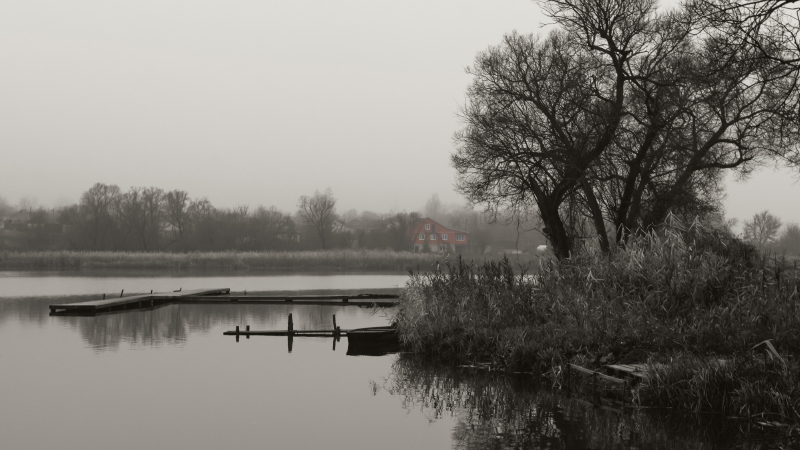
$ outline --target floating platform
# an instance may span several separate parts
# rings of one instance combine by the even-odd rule
[[[52,315],[94,315],[103,313],[150,308],[170,303],[201,304],[282,304],[293,303],[311,305],[332,305],[374,307],[379,306],[388,307],[397,305],[398,295],[392,294],[323,295],[231,295],[229,288],[193,290],[145,294],[75,303],[49,305]]]

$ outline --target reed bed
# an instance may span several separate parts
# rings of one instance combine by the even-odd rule
[[[800,370],[796,362],[800,341],[800,278],[784,264],[774,264],[734,237],[696,222],[687,225],[671,217],[659,230],[631,237],[627,245],[608,254],[587,248],[568,261],[543,263],[536,276],[518,272],[509,261],[468,264],[462,260],[429,273],[412,275],[396,318],[404,342],[418,354],[453,364],[487,364],[504,370],[551,374],[556,380],[560,375],[557,369],[569,360],[596,367],[606,363],[650,362],[663,364],[652,384],[652,394],[643,399],[652,404],[700,412],[713,411],[734,415],[779,417],[783,422],[800,423]],[[765,350],[752,348],[768,339],[774,353],[769,357],[782,359],[780,379],[765,366],[757,368]],[[721,359],[735,362],[714,370],[709,369]],[[678,354],[682,363],[669,362]]]
[[[12,252],[0,252],[0,268],[7,269],[208,269],[243,270],[334,270],[389,271],[428,270],[437,258],[431,254],[382,250],[360,250],[340,249],[323,251],[267,252],[203,252],[181,253],[158,252],[146,253],[142,252],[72,251]]]

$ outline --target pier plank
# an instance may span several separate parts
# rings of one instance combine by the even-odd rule
[[[154,302],[174,301],[182,298],[194,296],[207,296],[217,294],[226,294],[230,292],[230,288],[219,288],[215,289],[205,289],[157,293],[137,295],[75,303],[50,305],[51,312],[83,312],[87,313],[100,312],[114,308],[125,307],[129,305],[136,307],[154,306]]]

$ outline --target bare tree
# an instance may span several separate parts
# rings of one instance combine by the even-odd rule
[[[445,208],[440,199],[437,193],[433,193],[426,203],[424,210],[427,217],[439,221],[442,215],[446,214]]]
[[[174,240],[179,241],[182,239],[188,225],[190,216],[189,212],[190,200],[187,192],[180,190],[175,190],[165,194],[165,220],[173,227],[174,233]]]
[[[763,248],[775,242],[782,222],[776,217],[770,214],[766,210],[754,215],[752,219],[744,221],[744,239],[759,247]]]
[[[458,147],[451,160],[458,173],[458,189],[473,203],[486,203],[490,211],[508,210],[522,212],[537,210],[556,256],[567,257],[578,239],[593,231],[603,250],[609,250],[608,225],[618,231],[614,239],[622,244],[630,232],[660,223],[671,213],[708,215],[718,210],[724,170],[736,170],[744,175],[768,160],[779,158],[791,161],[799,140],[800,69],[780,58],[767,58],[764,52],[782,56],[791,49],[786,40],[776,39],[755,51],[752,46],[738,45],[735,37],[684,10],[658,13],[653,0],[548,0],[540,3],[560,27],[544,39],[514,34],[507,36],[502,45],[479,54],[471,71],[475,78],[468,92],[468,103],[462,113],[465,126],[456,136]]]
[[[87,217],[89,225],[89,233],[93,249],[100,250],[104,242],[104,240],[109,230],[113,225],[113,220],[112,216],[116,203],[121,195],[119,187],[115,185],[108,185],[101,183],[97,183],[82,194],[80,205],[81,212]]]
[[[335,208],[336,200],[329,188],[323,193],[315,192],[313,197],[304,196],[300,197],[298,205],[299,210],[298,213],[302,221],[315,229],[321,241],[322,248],[326,250],[326,235],[329,235],[337,218]]]

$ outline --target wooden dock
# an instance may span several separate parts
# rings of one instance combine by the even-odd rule
[[[252,295],[231,295],[229,288],[179,291],[126,296],[122,296],[122,291],[119,298],[105,298],[91,301],[75,303],[50,305],[51,315],[93,315],[104,313],[140,309],[146,309],[171,303],[202,304],[287,304],[361,306],[369,307],[382,306],[396,306],[399,296],[392,294],[325,295],[274,295],[270,296]]]
[[[91,315],[103,312],[118,311],[132,309],[140,309],[153,307],[177,301],[188,297],[207,296],[226,294],[230,292],[230,288],[223,288],[219,289],[213,289],[178,291],[162,293],[154,293],[139,295],[135,295],[124,297],[121,292],[120,297],[75,303],[50,305],[50,309],[51,313],[61,313],[84,314]]]

